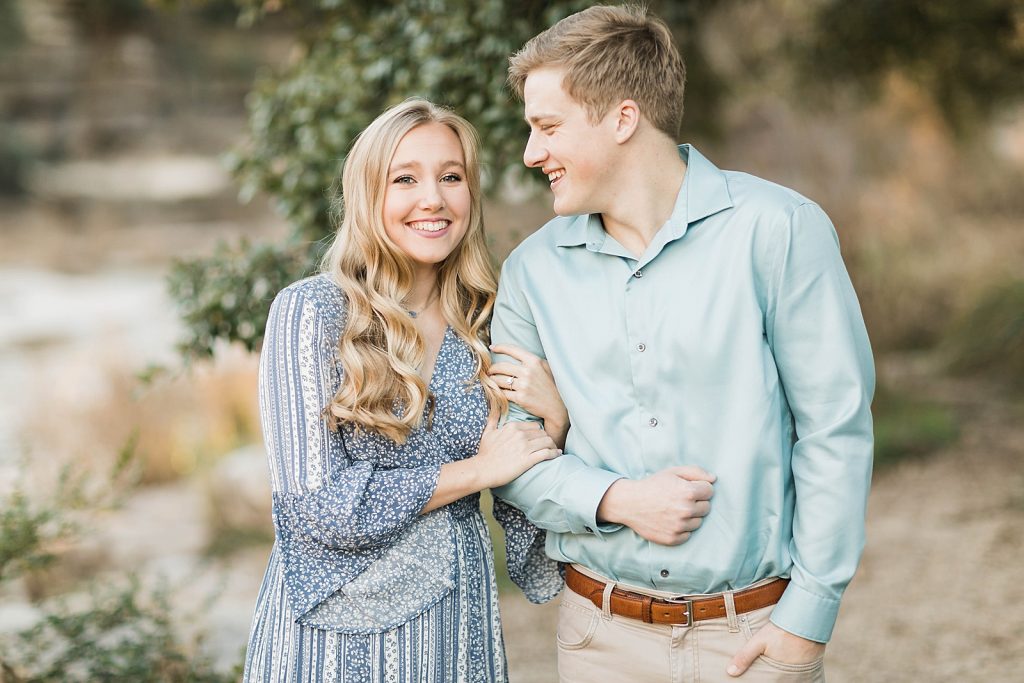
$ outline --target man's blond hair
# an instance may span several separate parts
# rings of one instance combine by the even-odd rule
[[[567,17],[528,41],[510,60],[508,81],[515,95],[522,100],[525,82],[530,72],[538,68],[551,67],[564,69],[563,87],[569,96],[585,108],[592,123],[600,120],[612,106],[625,99],[633,99],[639,106],[642,114],[657,128],[675,140],[682,120],[685,77],[685,66],[669,29],[663,21],[649,14],[645,7],[633,5],[595,6]]]

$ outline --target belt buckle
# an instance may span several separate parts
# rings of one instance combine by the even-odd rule
[[[663,598],[664,601],[675,604],[682,604],[686,606],[686,613],[687,619],[686,623],[678,624],[672,624],[677,626],[691,627],[693,624],[693,619],[694,615],[693,610],[693,601],[684,597],[678,597],[676,598]]]

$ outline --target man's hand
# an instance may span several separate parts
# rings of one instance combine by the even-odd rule
[[[648,541],[664,545],[677,545],[686,541],[709,512],[715,477],[696,466],[679,466],[668,468],[641,480],[619,479],[607,490],[598,508],[597,515],[599,521],[627,525]]]
[[[734,657],[727,669],[728,675],[736,677],[741,676],[760,655],[788,664],[803,664],[812,662],[823,656],[825,648],[824,644],[802,638],[786,631],[772,623],[768,622],[756,632]]]

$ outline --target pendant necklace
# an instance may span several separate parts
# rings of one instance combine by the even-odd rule
[[[434,293],[437,293],[438,299],[440,295],[439,289],[434,289],[432,292],[426,303],[421,307],[419,311],[415,311],[407,308],[405,310],[411,317],[415,319],[434,303]]]

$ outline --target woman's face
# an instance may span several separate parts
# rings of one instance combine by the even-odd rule
[[[468,227],[471,202],[462,147],[455,132],[444,124],[433,122],[420,125],[408,132],[399,142],[389,167],[383,207],[383,221],[387,235],[413,262],[422,266],[437,266],[453,252],[465,235]]]

